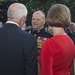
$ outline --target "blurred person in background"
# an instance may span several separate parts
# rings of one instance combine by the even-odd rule
[[[75,45],[75,23],[71,22],[70,25],[65,31],[70,37],[73,41]]]

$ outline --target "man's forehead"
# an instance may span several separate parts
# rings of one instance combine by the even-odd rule
[[[39,13],[37,12],[33,14],[33,16],[37,16],[41,17],[43,16]]]
[[[44,19],[43,18],[41,14],[34,14],[32,18],[40,19]]]

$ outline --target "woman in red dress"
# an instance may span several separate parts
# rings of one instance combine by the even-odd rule
[[[65,33],[65,29],[69,27],[71,20],[71,16],[69,8],[65,5],[61,4],[56,4],[52,5],[48,12],[47,17],[47,22],[51,31],[53,32],[53,37],[49,39],[48,39],[43,43],[41,52],[40,61],[38,61],[42,64],[40,66],[41,68],[41,75],[71,75],[72,63],[73,63],[74,55],[74,44],[70,37]]]

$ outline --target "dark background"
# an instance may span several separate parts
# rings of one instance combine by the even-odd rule
[[[61,3],[66,5],[70,8],[72,17],[72,22],[75,22],[75,0],[3,0],[1,1],[0,2],[0,22],[1,20],[4,24],[5,23],[7,18],[6,13],[7,15],[7,10],[10,4],[17,2],[25,4],[27,6],[28,12],[27,21],[26,22],[27,26],[30,25],[31,25],[31,20],[33,12],[37,10],[42,10],[46,15],[47,13],[47,12],[51,5],[55,4],[56,3]]]

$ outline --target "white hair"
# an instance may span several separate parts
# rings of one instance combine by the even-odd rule
[[[39,10],[37,12],[36,10],[33,14],[33,15],[37,13],[41,13],[40,14],[43,18],[44,20],[45,18],[45,13],[43,11]]]
[[[75,23],[73,22],[71,22],[70,25],[70,27],[75,26]]]
[[[14,3],[10,5],[7,12],[7,17],[10,18],[19,19],[23,17],[23,16],[27,16],[27,12],[28,13],[27,9],[25,5],[21,3]]]

